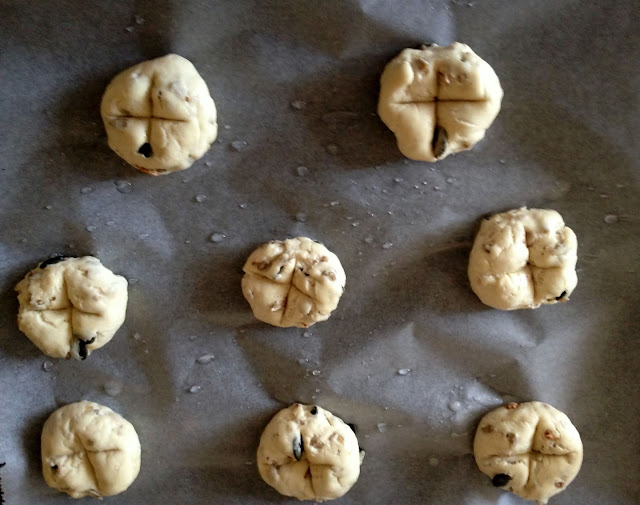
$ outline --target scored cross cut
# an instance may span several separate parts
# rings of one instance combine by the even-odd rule
[[[188,105],[193,99],[181,84],[171,83],[167,90],[159,89],[155,75],[149,79],[146,92],[134,93],[124,99],[127,103],[123,106],[119,103],[116,112],[107,116],[116,128],[125,129],[130,126],[129,121],[142,123],[145,127],[145,137],[137,152],[146,158],[153,156],[153,148],[151,144],[154,123],[161,125],[165,123],[190,123]],[[143,79],[139,73],[133,73],[131,79]]]
[[[345,281],[344,271],[337,257],[323,246],[304,236],[283,241],[272,241],[256,249],[245,263],[242,284],[243,293],[250,304],[257,318],[275,326],[289,327],[294,326],[306,328],[319,321],[326,320],[336,307],[344,289]]]
[[[502,90],[495,72],[466,45],[457,43],[448,47],[424,46],[420,49],[407,49],[388,64],[381,78],[381,87],[378,111],[381,118],[396,135],[399,149],[408,157],[416,160],[434,161],[463,150],[469,149],[482,138],[499,110],[502,96]]]
[[[101,101],[101,114],[107,133],[109,146],[128,163],[148,175],[159,175],[186,169],[207,152],[217,135],[217,111],[206,84],[191,62],[181,56],[170,54],[162,57],[140,63],[118,74],[107,87]]]
[[[579,470],[582,462],[583,450],[579,434],[566,415],[546,403],[533,402],[507,404],[485,415],[480,422],[474,440],[474,456],[479,469],[491,478],[493,485],[514,493],[526,499],[536,501],[540,504],[546,504],[549,498],[565,489],[573,481]]]

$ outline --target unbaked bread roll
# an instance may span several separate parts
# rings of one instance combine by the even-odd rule
[[[499,112],[503,93],[499,80],[491,66],[479,57],[465,44],[456,42],[446,47],[440,47],[434,44],[417,49],[405,49],[387,65],[382,75],[378,111],[380,118],[396,136],[399,149],[408,158],[426,161],[436,161],[458,152],[469,149],[484,137],[485,133]]]
[[[48,485],[68,494],[74,498],[89,496],[97,498],[119,494],[127,489],[137,477],[141,462],[141,448],[137,433],[132,425],[118,414],[106,407],[92,402],[82,401],[67,405],[55,411],[44,424],[41,440],[41,454],[43,474]]]
[[[46,355],[56,358],[86,359],[93,350],[101,348],[109,342],[125,320],[128,284],[125,278],[114,274],[95,257],[87,256],[79,258],[56,257],[44,262],[28,273],[16,287],[19,303],[18,325],[20,330]]]
[[[548,404],[535,401],[521,404],[511,403],[490,412],[482,418],[476,433],[474,443],[474,456],[479,469],[491,478],[494,486],[506,489],[526,499],[546,504],[550,497],[562,491],[573,481],[580,469],[583,457],[583,446],[578,432],[566,415]]]
[[[258,469],[264,481],[282,494],[304,500],[325,501],[343,496],[355,483],[359,476],[364,451],[360,451],[356,436],[352,429],[339,418],[318,406],[295,404],[278,412],[266,427],[262,435],[257,453]]]
[[[346,279],[345,273],[337,256],[320,243],[305,237],[300,237],[281,241],[271,241],[261,246],[250,255],[243,268],[245,274],[242,280],[242,291],[250,305],[256,318],[275,326],[286,327],[308,327],[319,321],[325,321],[335,309],[344,290]]]
[[[560,214],[553,210],[527,209],[523,207],[493,216],[482,221],[471,252],[468,273],[472,289],[484,304],[499,309],[508,310],[538,307],[542,304],[551,304],[567,301],[577,284],[576,264],[577,260],[577,239],[573,231],[566,226]]]
[[[109,146],[128,163],[145,173],[152,175],[161,175],[188,168],[206,153],[217,135],[217,111],[207,86],[191,62],[178,55],[170,54],[162,57],[140,63],[118,74],[107,87],[102,100],[101,113],[108,137]]]

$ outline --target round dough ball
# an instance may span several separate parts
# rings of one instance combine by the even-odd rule
[[[257,459],[259,471],[264,481],[283,495],[296,497],[301,500],[323,501],[338,498],[348,492],[358,479],[364,451],[360,451],[357,439],[353,430],[339,418],[318,406],[295,404],[278,412],[267,425],[262,435],[257,453]]]
[[[48,485],[75,498],[90,496],[98,498],[115,495],[125,491],[137,477],[141,462],[141,448],[137,433],[129,422],[107,407],[89,401],[82,401],[64,406],[53,413],[44,424],[41,440],[41,454],[43,474]]]
[[[206,84],[190,61],[178,55],[170,54],[163,57],[140,63],[118,74],[107,87],[101,102],[101,114],[108,137],[109,146],[128,163],[145,173],[152,175],[161,175],[188,168],[206,153],[217,136],[217,114],[215,105]]]
[[[261,246],[250,255],[243,268],[245,274],[242,280],[242,291],[250,305],[256,318],[272,325],[283,327],[308,327],[319,321],[325,321],[335,309],[344,290],[346,279],[345,273],[337,256],[320,243],[305,237],[301,237],[282,241],[271,241]]]
[[[465,44],[456,42],[446,47],[440,47],[434,44],[417,49],[405,49],[386,66],[382,75],[378,111],[380,118],[396,136],[399,149],[407,157],[415,160],[436,161],[458,152],[469,149],[484,137],[485,133],[499,112],[503,93],[499,80],[491,66],[479,57]]]
[[[554,210],[528,209],[523,207],[493,216],[482,221],[471,252],[468,273],[472,289],[484,304],[498,309],[509,310],[528,308],[537,308],[542,304],[553,304],[567,301],[577,284],[576,264],[577,260],[577,239],[573,231],[565,225],[561,215]]]
[[[546,504],[549,498],[565,489],[579,472],[583,457],[583,446],[578,432],[566,415],[548,404],[535,401],[521,404],[511,403],[490,412],[482,418],[476,433],[474,443],[474,456],[479,469],[491,478],[494,486],[506,489],[526,499],[536,501],[540,504]]]
[[[26,275],[15,288],[18,293],[19,306],[18,323],[19,329],[45,354],[54,358],[73,358],[83,360],[94,350],[102,347],[110,341],[125,319],[128,295],[127,290],[128,283],[125,278],[114,274],[95,257],[87,256],[79,258],[56,257],[42,263]]]

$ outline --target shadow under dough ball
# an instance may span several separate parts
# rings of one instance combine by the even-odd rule
[[[209,93],[208,87],[191,62],[178,55],[170,54],[163,57],[140,63],[118,74],[107,87],[102,99],[101,112],[110,147],[127,162],[139,170],[150,175],[160,175],[186,169],[207,152],[217,135],[217,114],[215,104]]]

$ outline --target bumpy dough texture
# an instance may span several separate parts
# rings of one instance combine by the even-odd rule
[[[243,268],[245,275],[242,280],[243,294],[250,304],[256,318],[275,326],[286,327],[308,327],[319,321],[325,321],[337,306],[345,286],[346,276],[338,258],[323,245],[306,237],[300,237],[283,241],[271,241],[261,246],[251,254]]]
[[[324,501],[340,497],[347,493],[358,479],[364,452],[360,450],[356,436],[352,429],[339,418],[318,406],[295,404],[276,414],[264,430],[257,453],[258,469],[264,481],[282,494],[304,500]]]
[[[565,489],[579,472],[583,457],[583,446],[578,432],[565,414],[545,403],[535,401],[521,404],[514,403],[501,407],[484,416],[479,425],[474,442],[474,454],[477,465],[482,472],[491,477],[495,486],[504,488],[526,499],[536,501],[541,504],[546,504],[549,498]]]
[[[94,350],[102,347],[110,341],[125,319],[127,300],[127,282],[125,278],[114,274],[96,258],[87,256],[79,258],[55,258],[43,263],[28,273],[16,287],[19,303],[18,327],[43,353],[54,358],[69,358],[84,359]]]
[[[141,448],[137,433],[132,425],[118,414],[106,407],[92,402],[82,401],[64,406],[53,413],[44,424],[41,440],[41,454],[43,474],[48,485],[68,494],[74,498],[112,496],[125,491],[137,477],[141,462]]]
[[[185,169],[205,154],[217,135],[217,114],[215,105],[206,84],[190,61],[178,55],[170,54],[163,57],[143,62],[120,73],[111,81],[104,94],[101,106],[101,113],[108,137],[109,146],[128,163],[145,173],[152,175],[159,175]]]
[[[484,304],[499,309],[508,310],[538,307],[542,304],[551,304],[567,301],[577,284],[576,264],[577,260],[577,239],[573,231],[565,225],[560,214],[552,210],[522,208],[495,215],[482,221],[471,252],[468,273],[472,289]]]
[[[420,49],[405,49],[387,65],[381,77],[381,87],[378,108],[379,117],[396,136],[400,151],[409,158],[417,160],[434,161],[470,148],[484,137],[486,129],[492,124],[500,109],[503,92],[498,78],[491,66],[475,54],[467,45],[456,42],[447,47],[425,46]]]

